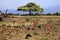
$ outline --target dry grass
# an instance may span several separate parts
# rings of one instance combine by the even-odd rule
[[[1,40],[60,40],[60,16],[18,16],[18,17],[10,17],[10,18],[4,18],[3,20],[4,20],[4,24],[0,25],[0,38]],[[26,36],[29,37],[26,39]],[[29,21],[26,20],[28,18]],[[29,35],[27,36],[28,33]],[[40,27],[40,28],[39,27]],[[29,35],[30,35],[30,36]]]

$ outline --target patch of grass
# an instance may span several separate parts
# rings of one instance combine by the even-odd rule
[[[0,20],[0,24],[3,24],[2,20],[1,22]]]
[[[48,38],[42,38],[39,40],[48,40]]]
[[[26,20],[28,23],[30,19],[28,18],[26,18]]]
[[[32,28],[32,30],[35,30],[35,28]]]
[[[34,35],[40,35],[38,33],[34,33]]]

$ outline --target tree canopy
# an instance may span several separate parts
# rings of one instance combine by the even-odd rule
[[[17,10],[20,11],[30,11],[28,10],[34,11],[43,12],[43,8],[42,8],[38,5],[34,3],[30,3],[32,2],[28,3],[27,5],[23,6],[19,6]]]

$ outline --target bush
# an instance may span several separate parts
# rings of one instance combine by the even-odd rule
[[[30,28],[27,28],[27,30],[30,30]]]
[[[2,21],[2,18],[0,18],[0,21]]]
[[[29,22],[29,18],[26,18],[26,21]]]
[[[27,38],[32,37],[32,35],[28,34],[27,34],[25,38],[25,39],[29,39]]]
[[[38,28],[41,28],[41,25],[39,25]]]

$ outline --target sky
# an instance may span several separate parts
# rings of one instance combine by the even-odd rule
[[[16,10],[19,6],[23,6],[30,2],[36,3],[37,4],[41,6],[44,10],[44,12],[47,12],[45,13],[50,12],[60,12],[60,0],[0,0],[0,10],[7,10],[5,9],[12,10]]]

